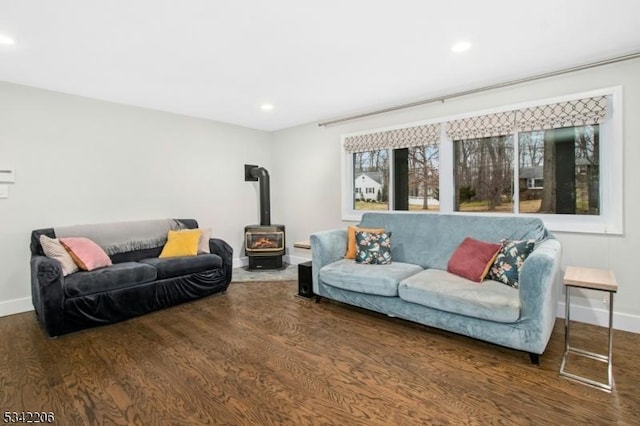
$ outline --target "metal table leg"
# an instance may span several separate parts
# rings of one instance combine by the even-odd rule
[[[613,388],[612,357],[612,340],[613,336],[612,332],[613,318],[613,292],[609,292],[609,316],[608,339],[608,352],[606,356],[604,355],[572,347],[570,345],[570,286],[566,286],[565,311],[565,349],[560,369],[560,375],[572,380],[589,385],[598,389],[610,392]],[[592,359],[607,363],[607,383],[603,383],[574,374],[566,372],[565,369],[569,353],[573,353],[579,355]]]

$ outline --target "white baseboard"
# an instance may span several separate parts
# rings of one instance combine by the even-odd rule
[[[248,266],[249,262],[248,257],[245,256],[245,257],[238,258],[234,258],[233,261],[233,268],[243,267]]]
[[[0,317],[26,312],[33,310],[32,300],[29,296],[24,298],[16,299],[5,301],[0,302]]]
[[[609,314],[608,309],[588,307],[572,304],[570,315],[572,321],[581,322],[604,327],[609,327]],[[613,320],[613,328],[616,329],[636,333],[640,333],[640,316],[617,312],[614,309]],[[565,318],[565,301],[558,302],[557,313],[557,318]]]

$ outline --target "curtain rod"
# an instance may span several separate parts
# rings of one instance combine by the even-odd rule
[[[322,122],[318,123],[318,126],[323,127],[367,117],[386,113],[437,102],[444,102],[445,100],[483,92],[515,85],[538,80],[597,67],[634,59],[640,58],[640,51],[625,55],[558,70],[536,75],[468,90],[408,103],[373,111]]]

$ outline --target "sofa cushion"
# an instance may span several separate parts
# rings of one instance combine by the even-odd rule
[[[90,271],[103,267],[112,265],[112,261],[104,251],[103,249],[90,239],[82,237],[68,237],[64,238],[59,238],[60,242],[68,252],[71,257],[81,270]]]
[[[448,312],[497,322],[510,323],[517,321],[520,316],[520,299],[518,290],[504,285],[495,281],[487,280],[479,284],[442,270],[428,269],[404,279],[398,286],[398,293],[400,298],[406,301]]]
[[[447,265],[447,271],[459,276],[479,283],[483,281],[492,265],[502,246],[499,244],[490,243],[467,237],[463,241],[453,253]]]
[[[209,254],[210,252],[209,240],[211,239],[213,232],[212,228],[198,228],[202,233],[199,240],[198,245],[197,254]]]
[[[157,274],[156,269],[149,265],[133,262],[125,262],[98,269],[91,271],[82,271],[72,274],[65,278],[64,288],[66,296],[71,297],[76,297],[113,290],[153,281],[157,278]]]
[[[188,229],[190,230],[168,231],[167,240],[159,257],[164,258],[188,256],[195,256],[198,252],[198,248],[199,242],[202,232],[200,229]]]
[[[222,260],[219,255],[211,254],[202,254],[194,256],[175,257],[167,258],[154,258],[144,259],[139,262],[152,266],[157,269],[158,279],[162,279],[169,278],[216,269],[222,266]]]
[[[356,292],[386,296],[398,296],[398,283],[405,278],[422,271],[421,266],[399,262],[395,262],[385,265],[376,265],[360,264],[348,259],[343,259],[327,265],[320,269],[319,274],[320,280],[326,284],[335,287]]]
[[[527,257],[532,253],[535,247],[535,240],[527,240],[523,241],[503,241],[501,249],[496,258],[494,263],[491,268],[487,277],[489,279],[500,282],[515,288],[519,288],[519,271]]]
[[[361,228],[354,226],[349,226],[347,229],[347,247],[344,259],[355,259],[357,250],[356,235],[356,231],[364,231],[372,233],[382,233],[386,231],[381,228]]]
[[[45,255],[60,262],[64,277],[78,271],[79,269],[77,265],[67,251],[62,245],[58,239],[51,238],[43,234],[39,237],[41,246]]]
[[[357,251],[355,259],[356,263],[385,265],[392,263],[391,250],[391,239],[389,234],[385,233],[371,233],[359,230],[356,233],[356,239]]]

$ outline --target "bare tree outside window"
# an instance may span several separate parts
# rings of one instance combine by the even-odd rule
[[[354,182],[353,191],[354,199],[353,203],[354,210],[389,210],[389,150],[374,150],[374,151],[354,153],[353,158]]]
[[[439,145],[427,145],[423,146],[412,147],[408,149],[408,168],[409,198],[408,202],[410,210],[426,210],[439,211]]]
[[[543,191],[545,190],[544,183],[544,169],[545,147],[545,131],[536,131],[534,132],[523,132],[519,134],[519,200],[519,211],[522,213],[538,213],[540,210]],[[546,173],[551,173],[548,166]],[[548,185],[546,188],[548,190],[552,187]]]
[[[513,212],[513,139],[512,135],[454,141],[454,163],[455,197],[454,210],[470,212]]]
[[[519,193],[520,203],[519,208],[521,213],[571,214],[588,215],[600,215],[599,125],[592,125],[519,133]]]

